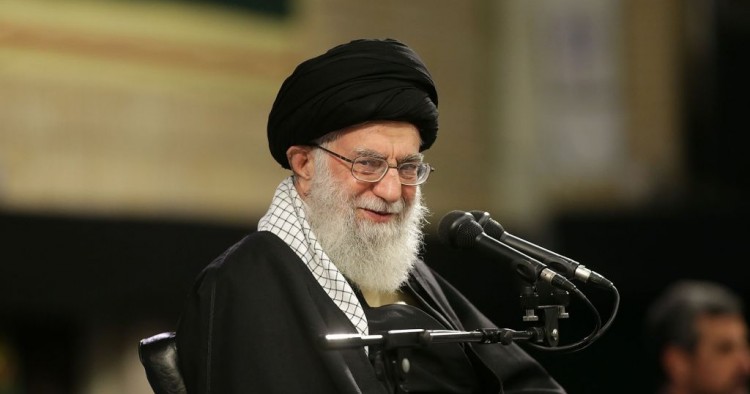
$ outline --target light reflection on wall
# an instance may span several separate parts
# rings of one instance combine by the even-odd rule
[[[177,216],[226,220],[244,220],[259,213],[252,208],[264,204],[269,194],[257,191],[274,187],[283,173],[260,153],[265,145],[265,117],[281,80],[297,59],[285,22],[245,13],[238,16],[227,10],[144,2],[24,2],[0,4],[0,54],[3,66],[0,70],[0,114],[3,142],[0,146],[0,168],[3,174],[0,201],[4,209],[55,210],[94,214]]]

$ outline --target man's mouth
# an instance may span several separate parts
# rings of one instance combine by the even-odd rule
[[[373,221],[378,222],[382,222],[387,221],[396,216],[396,213],[392,213],[385,211],[381,211],[373,210],[365,208],[360,208],[364,214],[365,217]]]

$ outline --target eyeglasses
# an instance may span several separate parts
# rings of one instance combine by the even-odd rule
[[[313,146],[351,164],[351,172],[355,179],[366,182],[376,183],[383,179],[389,169],[396,168],[402,185],[412,186],[419,185],[425,182],[431,173],[435,169],[426,163],[413,161],[411,162],[404,162],[396,166],[390,166],[386,160],[382,158],[370,156],[359,156],[352,160],[318,145]]]

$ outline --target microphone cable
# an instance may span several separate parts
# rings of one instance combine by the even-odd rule
[[[595,319],[595,327],[586,337],[574,343],[561,346],[545,346],[536,344],[532,342],[526,342],[525,344],[530,347],[541,351],[550,352],[572,353],[584,349],[592,344],[601,334],[601,317],[597,309],[584,293],[577,288],[576,287],[573,291],[577,297],[584,301],[584,303],[592,313]]]

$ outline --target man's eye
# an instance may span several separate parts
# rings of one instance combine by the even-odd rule
[[[417,172],[419,165],[418,163],[404,163],[399,166],[399,170],[403,173],[413,173]]]
[[[383,162],[381,160],[375,159],[361,159],[357,160],[356,164],[360,166],[364,169],[377,169],[381,167]]]

